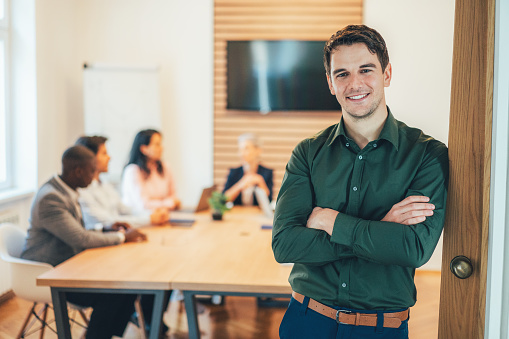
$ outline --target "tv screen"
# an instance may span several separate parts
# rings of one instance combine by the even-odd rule
[[[250,41],[227,41],[227,108],[238,110],[252,110],[264,113],[272,111],[340,111],[340,106],[335,97],[331,95],[328,87],[323,62],[323,48],[326,42],[320,41],[301,41],[291,40],[271,41],[254,40]]]

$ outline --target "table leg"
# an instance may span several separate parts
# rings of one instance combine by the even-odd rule
[[[162,326],[162,318],[165,310],[164,308],[164,304],[167,297],[168,291],[163,290],[159,290],[154,292],[154,302],[152,315],[150,335],[149,339],[157,339],[160,337]]]
[[[197,312],[196,307],[195,294],[191,291],[183,291],[186,311],[188,321],[189,339],[200,339],[200,333],[198,323]]]
[[[71,339],[71,335],[69,321],[67,306],[66,293],[65,291],[60,291],[59,288],[52,287],[51,289],[52,299],[54,311],[58,337],[60,339]]]

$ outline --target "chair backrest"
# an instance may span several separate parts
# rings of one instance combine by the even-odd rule
[[[46,263],[38,262],[19,258],[23,249],[27,232],[12,224],[0,224],[0,258],[11,265],[11,283],[13,291],[17,296],[26,300],[47,303],[51,303],[51,295],[49,287],[36,285],[36,278],[53,267]]]
[[[0,255],[5,256],[3,255],[7,255],[12,257],[19,258],[23,249],[26,237],[26,232],[20,228],[10,223],[5,223],[0,225]]]

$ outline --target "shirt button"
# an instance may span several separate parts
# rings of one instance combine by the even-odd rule
[[[348,285],[346,283],[342,283],[342,287],[344,288]]]
[[[373,146],[375,148],[378,146],[376,145],[378,144],[374,143]]]
[[[357,191],[358,188],[356,187],[351,188],[354,190],[352,191]]]
[[[362,160],[363,158],[362,154],[361,156],[360,154],[358,157],[359,160]]]
[[[347,148],[348,147],[351,145],[348,143],[345,144]]]

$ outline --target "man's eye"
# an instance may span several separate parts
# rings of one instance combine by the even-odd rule
[[[346,73],[338,73],[337,76],[339,78],[344,77],[348,74]]]
[[[371,69],[363,69],[362,68],[361,73],[366,73],[371,72]]]

